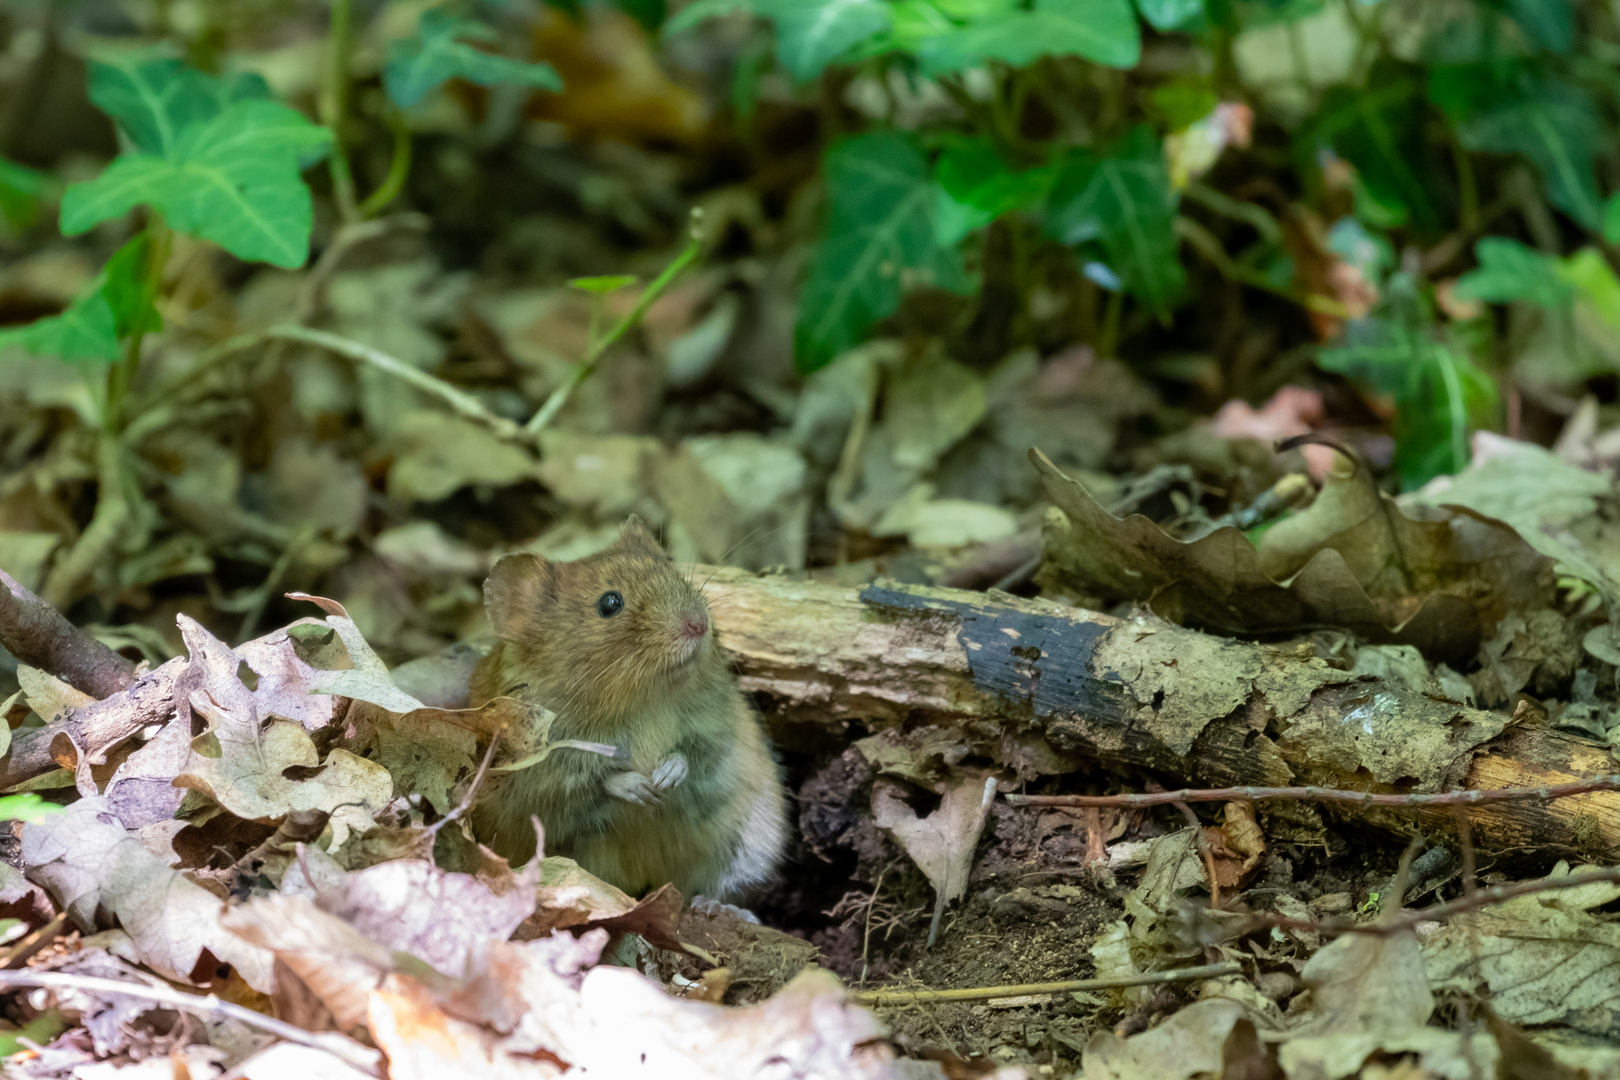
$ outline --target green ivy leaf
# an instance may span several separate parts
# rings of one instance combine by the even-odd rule
[[[1384,310],[1389,313],[1355,321],[1348,325],[1344,346],[1321,351],[1318,366],[1356,379],[1393,398],[1395,407],[1396,468],[1406,489],[1416,488],[1436,476],[1458,472],[1468,463],[1471,431],[1488,419],[1496,401],[1496,384],[1472,360],[1458,342],[1437,339],[1426,307],[1415,297],[1413,284],[1396,274]]]
[[[36,356],[54,357],[67,362],[86,362],[109,363],[119,358],[120,348],[115,317],[98,283],[77,296],[60,314],[38,319],[26,325],[0,329],[0,349],[15,345]]]
[[[161,330],[161,318],[146,294],[148,240],[144,232],[123,245],[105,264],[100,274],[59,314],[39,319],[27,325],[0,330],[0,347],[16,345],[35,355],[53,357],[70,362],[111,362],[120,356],[120,341],[138,329],[149,331]]]
[[[888,29],[892,18],[892,5],[881,0],[754,0],[754,10],[772,21],[776,29],[778,62],[798,81],[806,82],[817,77],[828,64],[856,45]]]
[[[1454,291],[1459,297],[1495,303],[1528,302],[1550,308],[1560,306],[1572,298],[1572,286],[1560,277],[1558,260],[1510,239],[1498,237],[1484,237],[1476,244],[1475,252],[1479,267],[1460,276]]]
[[[46,802],[37,794],[30,792],[0,797],[0,820],[20,820],[26,823],[36,823],[53,814],[60,814],[66,809],[58,804]],[[60,1024],[59,1017],[55,1024]]]
[[[595,295],[606,295],[633,284],[636,280],[635,276],[625,275],[609,275],[571,279],[568,283],[570,286]]]
[[[306,261],[312,221],[312,199],[298,172],[330,149],[330,132],[311,123],[292,108],[271,101],[249,100],[233,104],[212,120],[183,129],[168,158],[139,153],[122,155],[93,181],[69,185],[62,200],[60,230],[74,236],[143,204],[154,207],[176,230],[214,242],[239,258],[295,269]]]
[[[1173,190],[1158,141],[1147,127],[1137,127],[1102,153],[1082,149],[1060,165],[1048,200],[1046,234],[1067,245],[1099,241],[1112,269],[1130,291],[1163,316],[1185,288],[1185,273],[1179,262],[1174,224],[1178,200]]]
[[[988,139],[959,139],[944,150],[935,164],[936,199],[934,223],[936,242],[942,247],[954,247],[970,233],[989,224],[1004,213],[1039,204],[1045,197],[1051,185],[1053,174],[1050,168],[1015,170],[1009,167]]]
[[[1604,133],[1594,102],[1586,91],[1570,83],[1549,79],[1532,82],[1524,80],[1514,87],[1518,92],[1468,119],[1459,126],[1459,138],[1466,149],[1526,156],[1542,176],[1549,200],[1587,229],[1598,229],[1603,215],[1595,171],[1595,155],[1604,143]]]
[[[1129,69],[1139,62],[1141,47],[1140,27],[1129,0],[1036,0],[1033,10],[1008,9],[994,11],[959,28],[918,43],[917,52],[926,70],[937,73],[958,71],[997,59],[1016,67],[1026,66],[1042,55],[1076,55],[1106,66]]]
[[[1188,28],[1205,14],[1205,0],[1136,0],[1136,6],[1142,17],[1159,32],[1167,32]]]
[[[184,128],[213,119],[227,107],[239,101],[270,98],[270,89],[257,74],[240,74],[224,79],[207,75],[171,58],[154,58],[137,54],[110,54],[89,62],[88,93],[93,103],[114,119],[136,149],[165,158],[172,153]]]
[[[108,260],[101,273],[101,292],[113,315],[115,331],[119,338],[127,338],[138,332],[155,332],[162,329],[162,317],[153,304],[148,288],[150,247],[148,236],[144,231],[119,248]]]
[[[1602,228],[1602,234],[1605,241],[1611,244],[1620,244],[1620,191],[1609,197],[1605,204]]]
[[[935,190],[924,155],[904,134],[880,131],[846,140],[828,151],[825,165],[829,207],[827,221],[800,297],[795,337],[796,359],[801,372],[815,371],[855,344],[872,324],[897,310],[904,290],[911,285],[933,285],[961,294],[971,290],[973,283],[962,267],[959,252],[936,244],[933,218]]]
[[[416,35],[396,43],[390,50],[384,73],[384,84],[390,99],[401,108],[414,107],[449,79],[459,78],[484,86],[511,83],[555,91],[562,89],[561,79],[549,64],[521,61],[475,48],[462,39],[487,42],[497,38],[496,30],[480,22],[459,19],[437,8],[422,13]]]
[[[1423,177],[1423,163],[1428,155],[1423,133],[1424,103],[1416,81],[1387,68],[1374,70],[1365,87],[1333,86],[1324,97],[1313,135],[1316,144],[1326,144],[1356,167],[1359,178],[1376,204],[1400,206],[1419,226],[1437,225],[1441,217]]]
[[[47,175],[0,156],[0,213],[14,228],[25,228],[33,223],[37,215],[39,203],[46,189]]]
[[[1568,0],[1502,0],[1502,5],[1525,32],[1535,46],[1542,50],[1558,54],[1567,54],[1574,45],[1574,5]]]
[[[1559,261],[1557,267],[1558,278],[1572,288],[1583,306],[1603,320],[1614,333],[1620,333],[1620,279],[1603,254],[1593,247],[1586,247]]]

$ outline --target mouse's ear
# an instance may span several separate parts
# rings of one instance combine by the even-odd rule
[[[496,563],[484,585],[484,604],[491,626],[500,638],[521,643],[536,613],[547,604],[555,602],[557,595],[555,564],[541,555],[528,552],[519,552],[505,555]]]
[[[664,550],[653,534],[638,515],[631,514],[621,529],[619,541],[627,547],[641,549],[663,555]]]

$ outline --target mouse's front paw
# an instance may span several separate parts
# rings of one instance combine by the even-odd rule
[[[661,761],[652,774],[651,783],[661,793],[671,790],[684,781],[688,774],[688,765],[684,755],[677,752],[672,754]]]
[[[646,805],[656,803],[663,792],[655,784],[654,779],[641,772],[628,770],[610,774],[603,784],[611,796],[639,805]]]

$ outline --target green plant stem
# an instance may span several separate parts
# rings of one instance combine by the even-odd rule
[[[137,376],[146,330],[144,317],[125,341],[123,355],[108,370],[102,421],[103,430],[116,433],[121,430],[125,402]],[[143,308],[153,305],[160,291],[162,276],[172,243],[172,233],[159,215],[152,211],[145,229],[148,261],[143,287]]]
[[[352,14],[353,0],[332,0],[328,42],[327,70],[319,101],[321,121],[333,131],[333,145],[329,160],[329,168],[339,212],[345,222],[356,220],[357,214],[354,185],[344,143],[344,130],[346,121],[352,29]]]
[[[1069,980],[1045,983],[935,990],[878,990],[855,992],[850,996],[858,1003],[871,1005],[888,1005],[983,1000],[1047,993],[1065,993],[1161,984],[1210,978],[1239,973],[1242,966],[1234,960],[1195,967],[1114,977]]]
[[[66,611],[76,598],[80,586],[105,560],[106,555],[116,543],[130,517],[130,509],[124,489],[123,444],[117,433],[104,427],[99,435],[97,445],[97,502],[91,521],[72,546],[51,568],[41,592],[42,599],[60,611]]]
[[[1184,190],[1183,194],[1188,200],[1224,217],[1250,225],[1268,243],[1280,245],[1284,239],[1282,229],[1275,216],[1257,203],[1236,199],[1201,181],[1193,181]]]
[[[42,591],[43,599],[64,612],[76,598],[79,587],[104,561],[121,536],[132,514],[125,483],[123,429],[125,417],[125,403],[138,373],[146,330],[144,316],[124,343],[124,354],[109,367],[97,446],[97,502],[90,523],[68,551],[52,566]],[[160,216],[152,213],[146,227],[148,261],[143,287],[142,310],[156,302],[173,235]]]
[[[356,210],[357,218],[364,220],[374,217],[400,195],[411,168],[413,145],[411,135],[402,116],[390,109],[388,120],[394,138],[392,155],[388,172],[380,186],[372,192]]]
[[[379,1076],[379,1054],[344,1036],[313,1033],[243,1006],[219,1000],[218,996],[186,993],[169,986],[59,972],[0,971],[0,989],[38,987],[57,992],[70,991],[106,997],[125,997],[154,1002],[179,1012],[214,1020],[231,1019],[248,1027],[264,1031],[289,1042],[319,1049],[330,1054],[366,1075]]]
[[[1227,279],[1280,296],[1317,313],[1340,319],[1348,319],[1351,311],[1341,301],[1315,293],[1304,293],[1274,284],[1257,271],[1238,263],[1229,256],[1215,235],[1198,222],[1179,215],[1175,222],[1176,233],[1213,264]]]
[[[627,332],[641,320],[647,309],[700,254],[702,246],[701,237],[694,226],[693,234],[686,247],[642,293],[634,309],[626,315],[605,335],[592,341],[585,356],[575,367],[567,380],[553,391],[542,406],[524,426],[522,432],[526,439],[535,440],[567,403],[574,392],[595,370],[602,356]]]
[[[1451,147],[1458,184],[1460,225],[1464,231],[1472,232],[1479,228],[1480,216],[1477,181],[1471,158],[1454,131],[1448,128],[1448,137]]]
[[[514,422],[490,413],[478,399],[435,377],[369,345],[325,331],[292,324],[280,324],[261,334],[261,339],[295,341],[316,346],[371,366],[441,399],[460,415],[489,427],[499,437],[510,439],[518,437],[519,429]]]

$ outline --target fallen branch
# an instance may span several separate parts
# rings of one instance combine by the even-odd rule
[[[59,767],[77,767],[77,748],[83,748],[93,764],[104,762],[106,752],[152,724],[163,723],[175,714],[175,682],[189,666],[188,658],[176,657],[127,686],[126,690],[72,711],[71,715],[38,728],[21,730],[15,733],[9,753],[0,760],[0,789],[8,788]]]
[[[1440,922],[1457,915],[1497,905],[1524,896],[1576,888],[1595,883],[1620,883],[1620,867],[1602,867],[1558,877],[1543,878],[1474,890],[1451,901],[1426,908],[1404,911],[1389,919],[1363,923],[1352,923],[1339,920],[1301,920],[1279,915],[1262,913],[1251,916],[1250,929],[1272,927],[1322,933],[1354,933],[1385,936],[1408,931],[1425,922]],[[1405,890],[1396,888],[1391,895],[1398,898]]]
[[[1223,976],[1241,972],[1241,965],[1233,960],[1200,966],[1134,975],[1070,980],[1044,983],[938,990],[877,990],[856,992],[850,995],[856,1002],[867,1005],[886,1005],[983,1000],[1038,994],[1061,993],[1155,985]]]
[[[880,583],[857,589],[720,570],[706,586],[722,642],[735,658],[744,688],[760,700],[781,739],[804,741],[803,724],[961,727],[976,753],[1032,776],[1031,760],[1047,775],[1103,765],[1158,780],[1167,787],[1365,789],[1400,802],[1352,800],[1328,808],[1397,834],[1455,835],[1459,807],[1483,850],[1508,860],[1527,854],[1602,862],[1620,858],[1620,793],[1606,780],[1614,771],[1607,747],[1549,728],[1517,723],[1505,714],[1439,701],[1388,680],[1362,679],[1295,652],[1198,633],[1150,617],[1123,619],[1037,600]],[[1513,795],[1410,801],[1458,790],[1514,791]],[[1542,787],[1559,797],[1541,800]],[[1155,797],[1174,802],[1182,792]]]
[[[44,671],[97,698],[107,697],[130,685],[134,678],[135,664],[72,624],[56,609],[4,572],[0,570],[0,644],[21,662]]]

